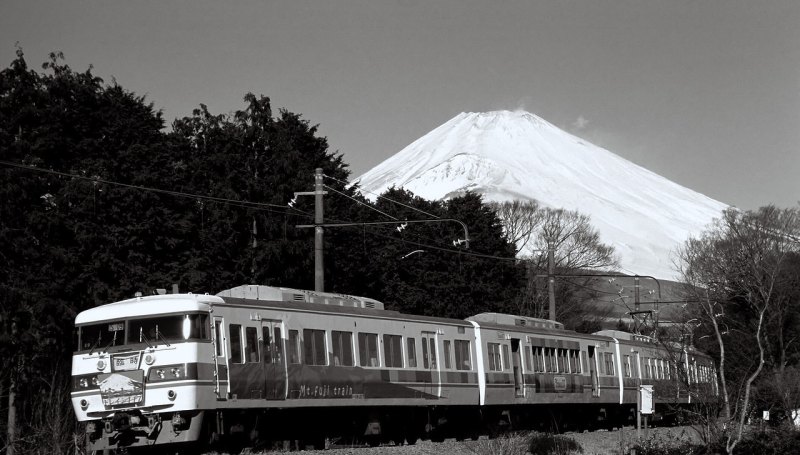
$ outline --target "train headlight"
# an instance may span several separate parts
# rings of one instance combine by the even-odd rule
[[[163,369],[158,369],[157,371],[156,369],[156,374],[160,379],[164,379],[166,375],[165,370]]]
[[[87,409],[89,404],[87,400],[86,399],[82,399],[80,402],[80,405],[82,410],[86,410]],[[93,433],[94,431],[95,430],[90,431]]]
[[[168,393],[168,398],[170,401],[174,401],[176,397],[176,392],[173,390],[169,390]]]
[[[91,384],[95,386],[99,385],[98,384],[98,378],[97,376],[93,376],[91,380]]]
[[[181,369],[177,367],[175,367],[170,370],[173,377],[178,378],[182,377],[181,376]]]
[[[79,383],[80,387],[85,388],[87,388],[89,384],[88,385],[88,380],[85,378],[81,378],[79,381]]]
[[[148,365],[152,365],[153,364],[155,360],[155,356],[151,354],[147,354],[144,359],[146,364]]]
[[[105,366],[105,362],[102,360],[98,360],[97,365],[97,369],[100,371],[104,370],[106,365]]]

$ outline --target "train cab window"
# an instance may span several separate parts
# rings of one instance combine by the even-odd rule
[[[384,353],[385,365],[386,367],[401,368],[403,367],[402,344],[402,337],[398,335],[383,334]]]
[[[258,344],[258,340],[257,329],[254,327],[245,327],[245,358],[247,363],[256,363],[260,362]]]
[[[624,355],[623,358],[624,373],[624,377],[628,378],[632,377],[631,362],[630,355]]]
[[[298,330],[289,330],[289,335],[287,349],[288,360],[290,364],[300,364],[299,347],[299,334]]]
[[[359,333],[358,336],[359,348],[360,366],[365,367],[379,367],[378,346],[378,338],[377,334],[371,333]]]
[[[229,324],[229,334],[231,350],[230,357],[230,363],[243,363],[242,344],[242,339],[241,330],[242,326],[238,324]]]
[[[500,350],[500,343],[487,343],[488,359],[488,365],[490,371],[502,371],[501,357]]]
[[[455,365],[457,370],[471,370],[471,363],[470,340],[454,340],[455,356]],[[507,355],[508,351],[508,346],[504,345],[504,362],[508,361]]]
[[[444,356],[445,368],[447,369],[451,369],[452,367],[451,344],[451,341],[449,340],[444,340]]]
[[[414,338],[407,338],[407,350],[408,368],[417,368],[417,362],[415,340]]]
[[[303,341],[304,363],[307,365],[327,365],[327,352],[325,344],[325,330],[309,329],[303,329]]]
[[[354,366],[352,339],[352,333],[343,331],[332,331],[333,365],[336,366]]]

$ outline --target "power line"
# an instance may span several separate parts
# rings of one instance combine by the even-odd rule
[[[411,206],[381,195],[364,189],[360,187],[357,187],[359,192],[365,192],[373,195],[377,198],[380,198],[418,212],[434,218],[440,218],[435,215],[422,210],[415,207]],[[354,183],[352,183],[343,181],[327,175],[323,175],[324,177],[338,182],[346,185],[350,185]]]
[[[276,213],[288,214],[289,209],[305,216],[312,216],[311,214],[292,207],[281,205],[266,203],[253,202],[245,200],[237,200],[182,192],[129,184],[108,180],[97,177],[89,177],[63,172],[15,163],[0,160],[0,164],[10,167],[37,172],[67,177],[94,183],[100,183],[130,189],[169,195],[173,196],[213,202],[222,204],[271,212]],[[271,208],[279,208],[284,210],[282,211],[274,210]]]
[[[331,187],[327,185],[323,185],[323,187],[328,189],[355,202],[390,218],[393,220],[397,220],[397,218],[390,215],[370,205],[356,199]]]

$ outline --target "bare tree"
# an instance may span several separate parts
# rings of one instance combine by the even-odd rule
[[[495,202],[490,204],[503,224],[503,228],[507,238],[516,245],[518,255],[528,244],[530,239],[537,227],[541,222],[543,213],[538,202],[534,200],[524,201],[525,202],[515,200],[499,203]]]
[[[784,270],[790,259],[800,251],[798,238],[800,218],[796,209],[783,210],[768,206],[753,212],[744,212],[733,209],[726,211],[713,227],[700,238],[689,240],[679,252],[680,268],[690,298],[697,302],[696,313],[716,341],[719,352],[719,378],[723,403],[723,416],[726,430],[724,437],[727,452],[732,453],[741,439],[751,403],[752,385],[764,369],[767,356],[766,332],[768,320],[778,314],[783,303],[781,293]],[[730,354],[726,348],[733,343],[749,339],[757,358],[754,365],[738,361],[736,367],[745,367],[736,374],[728,364]]]
[[[540,277],[548,272],[546,251],[551,244],[554,249],[555,270],[558,275],[583,274],[593,271],[611,271],[618,268],[618,261],[611,246],[602,243],[588,216],[572,211],[539,207],[539,203],[533,202],[505,202],[494,206],[509,238],[517,243],[518,253],[528,254],[524,259],[528,265],[528,283],[518,311],[536,317],[546,317],[548,305],[547,283]],[[557,280],[557,319],[570,328],[598,329],[609,312],[589,303],[596,296],[591,285],[593,279],[588,276]]]

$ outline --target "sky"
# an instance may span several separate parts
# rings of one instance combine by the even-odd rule
[[[720,201],[747,210],[768,204],[797,208],[800,193],[800,0],[518,0],[346,0],[236,1],[182,0],[170,1],[0,0],[0,68],[9,67],[19,44],[30,66],[37,69],[51,51],[62,51],[72,69],[83,71],[92,65],[94,74],[144,96],[162,111],[168,124],[204,103],[212,113],[226,113],[245,107],[242,98],[248,92],[270,96],[274,108],[285,108],[308,119],[349,164],[354,179],[460,112],[523,109],[671,180]]]

